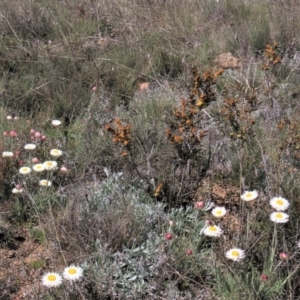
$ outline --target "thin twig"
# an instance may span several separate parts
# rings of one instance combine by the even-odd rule
[[[4,18],[8,25],[18,41],[21,47],[23,48],[22,42],[21,41],[16,33],[8,20],[4,15],[0,13],[0,16]]]

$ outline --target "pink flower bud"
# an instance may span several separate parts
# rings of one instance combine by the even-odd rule
[[[30,139],[32,141],[34,141],[36,139],[35,136],[31,136]]]
[[[60,171],[62,174],[67,174],[68,172],[68,168],[64,167],[66,166],[61,166]]]
[[[39,163],[39,159],[37,157],[33,157],[35,158],[32,158],[32,163],[35,164]]]
[[[36,131],[34,129],[30,129],[30,134],[33,135],[34,135]]]
[[[214,223],[210,220],[206,220],[205,223],[207,226],[210,226]]]
[[[22,188],[21,184],[16,184],[15,188],[18,190],[20,190]]]
[[[36,131],[34,135],[35,138],[40,138],[41,137],[41,133],[37,131]]]
[[[186,251],[186,255],[190,256],[193,255],[193,251],[191,249],[187,249]]]
[[[47,136],[46,135],[42,135],[41,137],[41,141],[46,141],[47,140]]]
[[[260,276],[260,280],[264,282],[265,282],[269,279],[267,275],[265,274],[261,274]]]
[[[173,238],[171,233],[167,233],[166,232],[165,237],[167,240],[172,240],[172,238]]]
[[[279,258],[282,260],[287,260],[288,258],[288,254],[284,252],[283,252],[279,254]]]
[[[171,227],[175,225],[175,221],[171,220],[169,220],[169,226]]]
[[[97,90],[97,86],[94,86],[92,89],[93,92],[96,92]]]
[[[6,137],[10,136],[10,132],[6,131],[2,133],[4,134],[3,135]]]
[[[204,202],[202,201],[198,201],[194,203],[194,207],[197,209],[203,209],[204,205]]]
[[[11,131],[10,132],[10,136],[12,137],[16,137],[17,136],[17,132],[13,130]]]

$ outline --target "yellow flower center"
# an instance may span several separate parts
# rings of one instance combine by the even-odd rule
[[[72,268],[68,270],[68,273],[73,275],[77,273],[77,270],[74,268]]]
[[[282,213],[277,213],[276,216],[277,220],[278,219],[284,218],[283,217]]]
[[[56,281],[56,276],[52,274],[48,276],[48,280],[51,281]]]
[[[208,227],[209,231],[215,231],[213,232],[217,231],[217,228],[215,226],[210,226]]]
[[[276,204],[279,205],[283,205],[284,204],[283,200],[279,199],[277,201],[276,199]]]
[[[248,193],[244,196],[247,198],[252,198],[253,194],[252,196],[252,193]]]
[[[217,216],[218,215],[222,215],[222,211],[220,210],[219,210],[215,212]]]
[[[52,166],[52,162],[47,162],[47,166]]]
[[[239,251],[235,250],[234,249],[231,253],[231,255],[235,257],[239,257]]]

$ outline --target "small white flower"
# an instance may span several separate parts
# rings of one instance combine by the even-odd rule
[[[51,124],[56,127],[57,126],[61,125],[61,121],[57,120],[52,120]]]
[[[9,115],[5,118],[8,120],[12,120],[12,116]]]
[[[43,164],[43,165],[46,171],[47,170],[53,170],[57,169],[57,162],[55,161],[45,161]]]
[[[51,181],[49,181],[44,179],[39,181],[39,185],[44,187],[48,187],[52,185]]]
[[[289,218],[289,215],[285,213],[281,212],[273,212],[270,216],[271,221],[275,222],[276,223],[284,223],[288,222]]]
[[[55,157],[59,157],[64,153],[60,150],[56,149],[52,149],[50,152],[50,156],[51,155]]]
[[[2,157],[13,157],[14,156],[13,152],[5,151],[2,153]]]
[[[34,144],[26,144],[24,147],[25,150],[32,150],[36,149],[36,145]]]
[[[245,258],[245,251],[238,248],[233,248],[231,249],[226,252],[226,256],[229,260],[230,259],[234,261],[239,261]]]
[[[284,198],[280,197],[275,197],[270,200],[270,204],[274,209],[278,211],[282,211],[286,210],[289,206],[290,205],[288,200]]]
[[[24,190],[22,188],[18,189],[17,188],[13,188],[12,193],[17,194],[19,194],[23,192]]]
[[[258,197],[258,193],[255,189],[254,191],[246,191],[241,195],[241,199],[245,201],[250,201],[254,200]]]
[[[19,169],[19,172],[24,175],[29,174],[31,171],[32,170],[28,167],[23,167]]]
[[[37,163],[39,164],[36,164],[32,167],[35,172],[41,172],[45,170],[45,168],[43,164]]]
[[[221,228],[219,226],[215,225],[209,225],[211,226],[207,226],[202,229],[200,233],[202,233],[207,236],[216,237],[217,237],[221,236],[223,232]]]
[[[219,218],[224,216],[226,214],[226,210],[225,207],[215,207],[212,211],[212,215]]]
[[[83,270],[82,268],[71,265],[71,266],[64,269],[63,276],[65,279],[73,281],[77,280],[81,278],[83,274]]]
[[[50,272],[52,273],[48,273],[43,276],[42,281],[43,285],[47,287],[55,287],[59,286],[62,282],[62,278],[58,273]]]

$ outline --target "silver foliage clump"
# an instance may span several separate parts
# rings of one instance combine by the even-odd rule
[[[123,172],[113,173],[107,168],[104,168],[107,178],[101,182],[100,187],[94,188],[87,197],[87,201],[82,203],[81,204],[81,212],[89,215],[89,219],[93,215],[97,215],[100,217],[105,211],[114,210],[115,214],[124,212],[126,208],[130,207],[134,216],[140,220],[142,224],[146,223],[149,225],[153,225],[158,222],[158,220],[164,217],[164,204],[155,202],[153,200],[142,187],[143,182],[134,182],[129,184],[124,181]],[[147,231],[148,233],[149,228],[148,226]]]
[[[128,213],[128,207],[130,207],[130,219],[132,223],[131,227],[137,227],[143,239],[134,240],[129,247],[124,244],[120,250],[113,252],[108,244],[104,244],[101,240],[101,227],[99,233],[99,239],[95,240],[96,258],[85,262],[86,267],[90,269],[94,282],[99,282],[98,289],[105,290],[109,293],[125,299],[137,299],[143,295],[150,293],[156,289],[156,282],[155,278],[160,275],[160,266],[166,261],[166,255],[162,248],[164,242],[164,238],[161,234],[161,225],[164,221],[165,216],[164,211],[164,204],[155,202],[142,188],[142,182],[128,184],[124,180],[122,172],[116,173],[112,173],[107,169],[105,169],[107,177],[101,184],[101,186],[92,190],[88,197],[87,201],[81,204],[81,213],[83,217],[97,220],[112,212],[117,216],[121,217]]]

